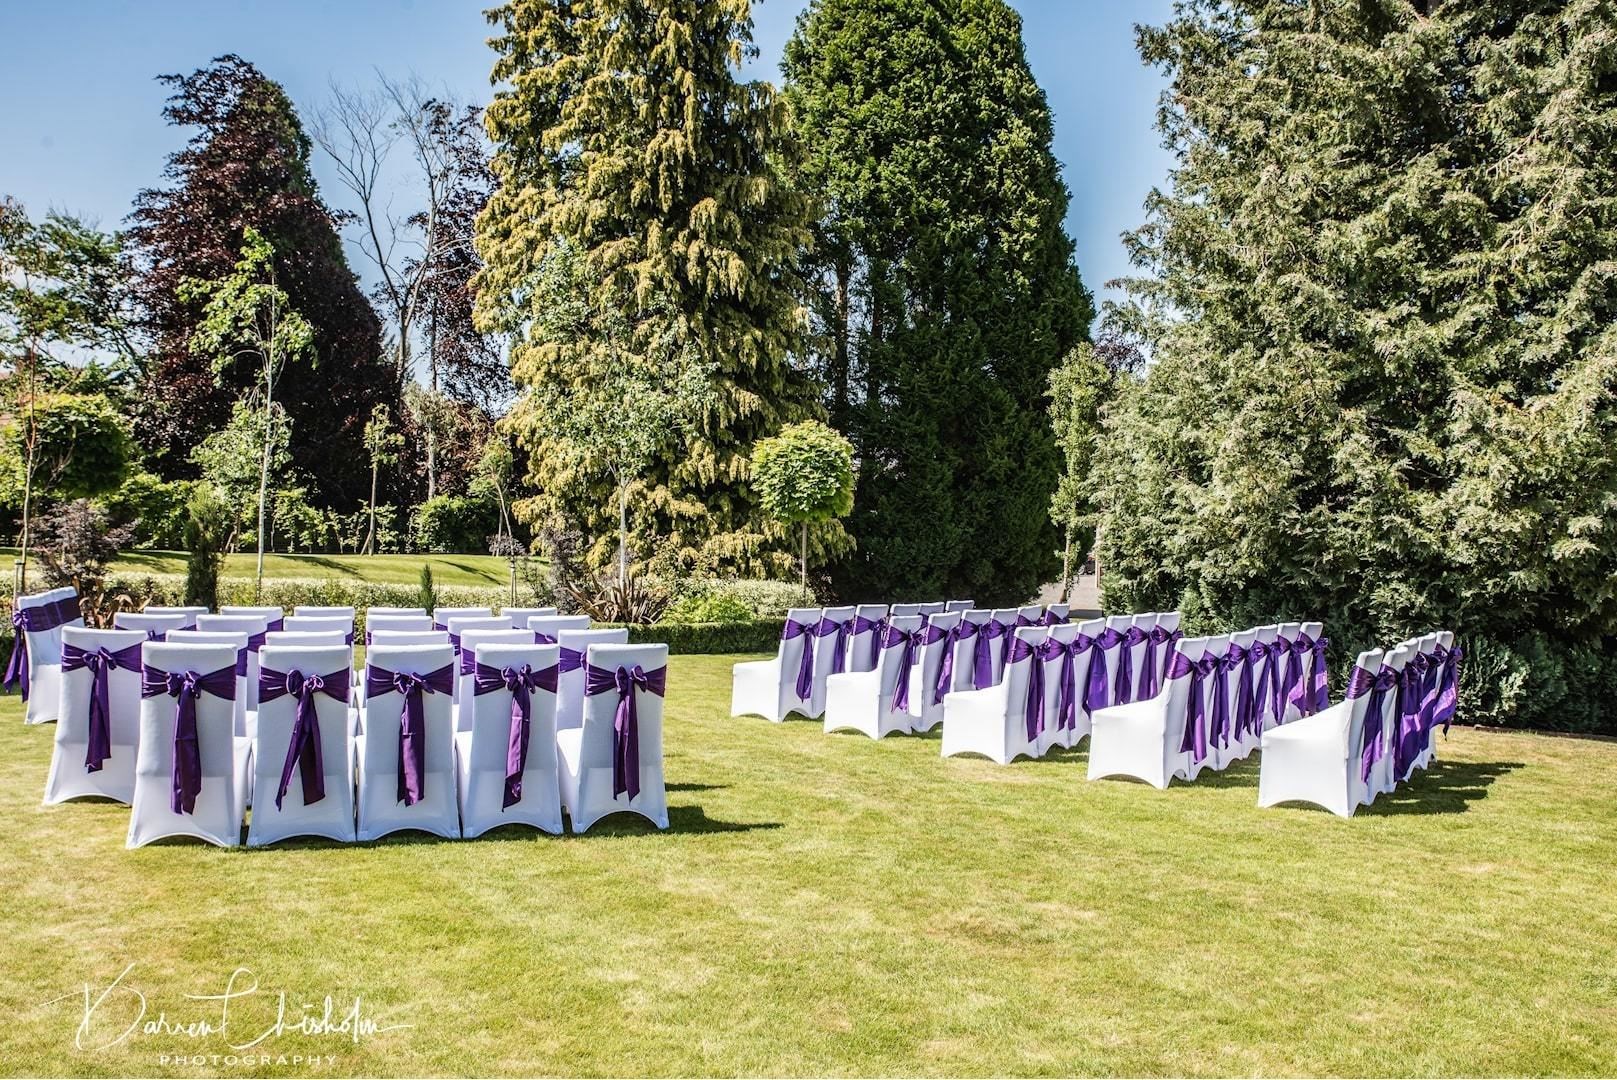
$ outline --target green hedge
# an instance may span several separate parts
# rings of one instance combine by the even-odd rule
[[[744,622],[712,623],[660,623],[627,627],[630,643],[665,643],[672,654],[774,653],[784,628],[784,618],[762,618]],[[596,624],[602,628],[623,624]]]

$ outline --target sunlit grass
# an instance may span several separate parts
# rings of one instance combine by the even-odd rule
[[[505,558],[486,555],[299,555],[265,554],[265,579],[311,579],[377,583],[416,584],[423,564],[431,565],[437,585],[502,586],[509,582],[509,563]],[[112,566],[113,573],[129,575],[150,574],[184,574],[186,557],[184,552],[124,552]],[[227,555],[223,575],[228,578],[253,578],[256,567],[256,553],[249,552]]]
[[[1431,772],[1351,821],[1303,808],[1257,809],[1256,763],[1161,792],[1131,782],[1085,782],[1083,751],[1003,768],[975,759],[940,760],[935,738],[826,737],[815,723],[728,718],[729,657],[673,658],[666,757],[673,828],[663,835],[625,818],[576,839],[505,830],[472,842],[440,842],[413,835],[355,848],[320,842],[229,852],[183,842],[125,851],[126,810],[92,802],[40,809],[52,729],[22,727],[15,698],[0,700],[1,1070],[8,1073],[755,1074],[1614,1074],[1617,1061],[1617,744],[1456,729]],[[255,1067],[160,1065],[159,1053],[225,1053],[226,1039],[139,1036],[100,1054],[74,1050],[79,998],[46,1003],[133,965],[129,980],[174,1021],[217,1012],[181,996],[218,992],[238,965],[298,1003],[363,995],[366,1015],[409,1026],[360,1042],[285,1034],[253,1052],[336,1055],[335,1064]],[[242,1001],[235,1031],[264,1029],[267,1002]]]

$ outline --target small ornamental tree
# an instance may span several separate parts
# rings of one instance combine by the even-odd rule
[[[1081,561],[1094,545],[1098,512],[1097,483],[1093,468],[1102,432],[1102,409],[1116,392],[1116,379],[1093,345],[1084,342],[1070,351],[1049,375],[1049,412],[1056,440],[1064,459],[1064,467],[1051,500],[1050,517],[1064,535],[1060,599],[1067,601],[1072,580],[1074,555]]]
[[[380,468],[384,465],[396,463],[404,441],[402,435],[392,426],[389,411],[385,404],[378,404],[373,407],[372,416],[365,426],[364,443],[371,460],[371,483],[368,510],[369,523],[361,554],[370,555],[375,552],[377,487]]]
[[[215,282],[185,281],[180,288],[182,299],[205,302],[203,320],[191,337],[192,352],[209,357],[216,378],[233,369],[240,359],[257,363],[256,386],[262,392],[263,438],[258,495],[257,555],[254,599],[259,597],[262,585],[269,479],[276,439],[275,384],[286,362],[313,355],[313,330],[309,322],[291,306],[287,293],[278,285],[273,247],[254,227],[246,228],[241,256],[232,273]]]
[[[184,590],[184,604],[203,606],[211,610],[217,607],[219,578],[223,563],[224,548],[235,515],[210,484],[202,484],[197,487],[188,506],[184,534],[186,547],[189,552]]]
[[[801,580],[806,593],[809,524],[838,519],[852,512],[854,488],[853,447],[842,435],[820,422],[808,421],[787,426],[776,436],[758,441],[752,457],[753,486],[764,511],[781,523],[801,525]]]

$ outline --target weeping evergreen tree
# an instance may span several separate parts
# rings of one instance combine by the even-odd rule
[[[1170,190],[1151,196],[1148,223],[1130,239],[1142,276],[1116,321],[1148,341],[1155,365],[1113,410],[1105,440],[1101,563],[1108,606],[1149,610],[1182,604],[1208,627],[1323,617],[1341,671],[1355,650],[1442,626],[1456,630],[1466,648],[1466,699],[1472,719],[1614,731],[1610,705],[1617,680],[1617,261],[1617,29],[1610,5],[1586,0],[1318,0],[1186,0],[1168,25],[1139,32],[1143,56],[1169,73],[1160,126],[1179,157]]]
[[[1061,463],[1044,400],[1049,373],[1086,334],[1093,311],[1062,226],[1069,199],[1053,154],[1051,112],[1024,56],[1020,17],[1002,0],[813,0],[786,49],[784,71],[803,156],[796,173],[800,187],[820,199],[811,269],[814,322],[809,352],[825,383],[831,423],[851,438],[859,459],[856,502],[848,525],[857,547],[832,567],[834,586],[846,598],[967,595],[980,603],[1022,601],[1058,573],[1061,541],[1048,513]]]
[[[496,26],[494,78],[502,84],[486,113],[499,187],[478,219],[480,325],[512,334],[511,371],[520,389],[566,384],[569,395],[615,393],[602,374],[638,350],[653,369],[670,344],[711,373],[714,394],[692,437],[665,430],[652,466],[640,475],[629,522],[641,549],[663,567],[723,566],[744,572],[784,571],[792,565],[792,538],[760,513],[746,480],[752,443],[813,412],[813,390],[786,360],[802,332],[798,254],[808,241],[806,202],[779,176],[777,161],[791,154],[783,106],[767,84],[738,80],[739,65],[752,51],[749,0],[514,0],[489,12]],[[553,434],[519,401],[510,424],[531,455],[530,479],[539,493],[518,507],[527,518],[579,522],[593,537],[616,536],[617,508],[611,471],[576,454],[552,453]],[[555,311],[576,306],[593,314],[579,325],[630,328],[632,338],[557,333]],[[578,260],[581,273],[557,271],[559,260]]]

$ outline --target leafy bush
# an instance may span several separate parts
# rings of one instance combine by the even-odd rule
[[[202,484],[197,487],[189,504],[185,538],[186,549],[189,553],[183,591],[184,604],[216,608],[219,602],[219,583],[224,551],[233,525],[233,513],[210,484]]]
[[[434,613],[438,605],[438,596],[434,581],[431,564],[423,563],[419,575],[418,584],[417,605],[430,615]]]
[[[675,623],[736,623],[753,621],[755,613],[747,603],[731,593],[724,592],[690,593],[671,603],[659,621]]]
[[[671,597],[671,605],[686,603],[693,598],[702,599],[717,596],[729,597],[745,607],[755,618],[783,618],[789,608],[802,606],[804,594],[800,585],[794,582],[747,579],[700,578],[685,578],[672,581],[668,587]]]
[[[437,553],[480,553],[487,550],[488,537],[497,532],[500,524],[498,506],[492,499],[461,495],[439,495],[420,504],[412,514],[411,531],[416,550]]]
[[[146,470],[137,470],[128,475],[119,489],[101,499],[112,524],[134,526],[129,546],[167,550],[183,548],[188,504],[195,486],[193,481],[165,481]]]
[[[629,642],[634,643],[667,643],[671,654],[774,653],[784,626],[784,619],[755,619],[744,622],[687,623],[679,622],[659,622],[648,625],[629,625]]]
[[[36,397],[35,424],[38,436],[35,467],[36,492],[62,499],[94,497],[119,489],[129,462],[132,444],[122,416],[106,396],[47,393]],[[12,483],[0,484],[0,496],[20,506],[26,459],[26,423],[21,412],[0,419],[0,460]]]

